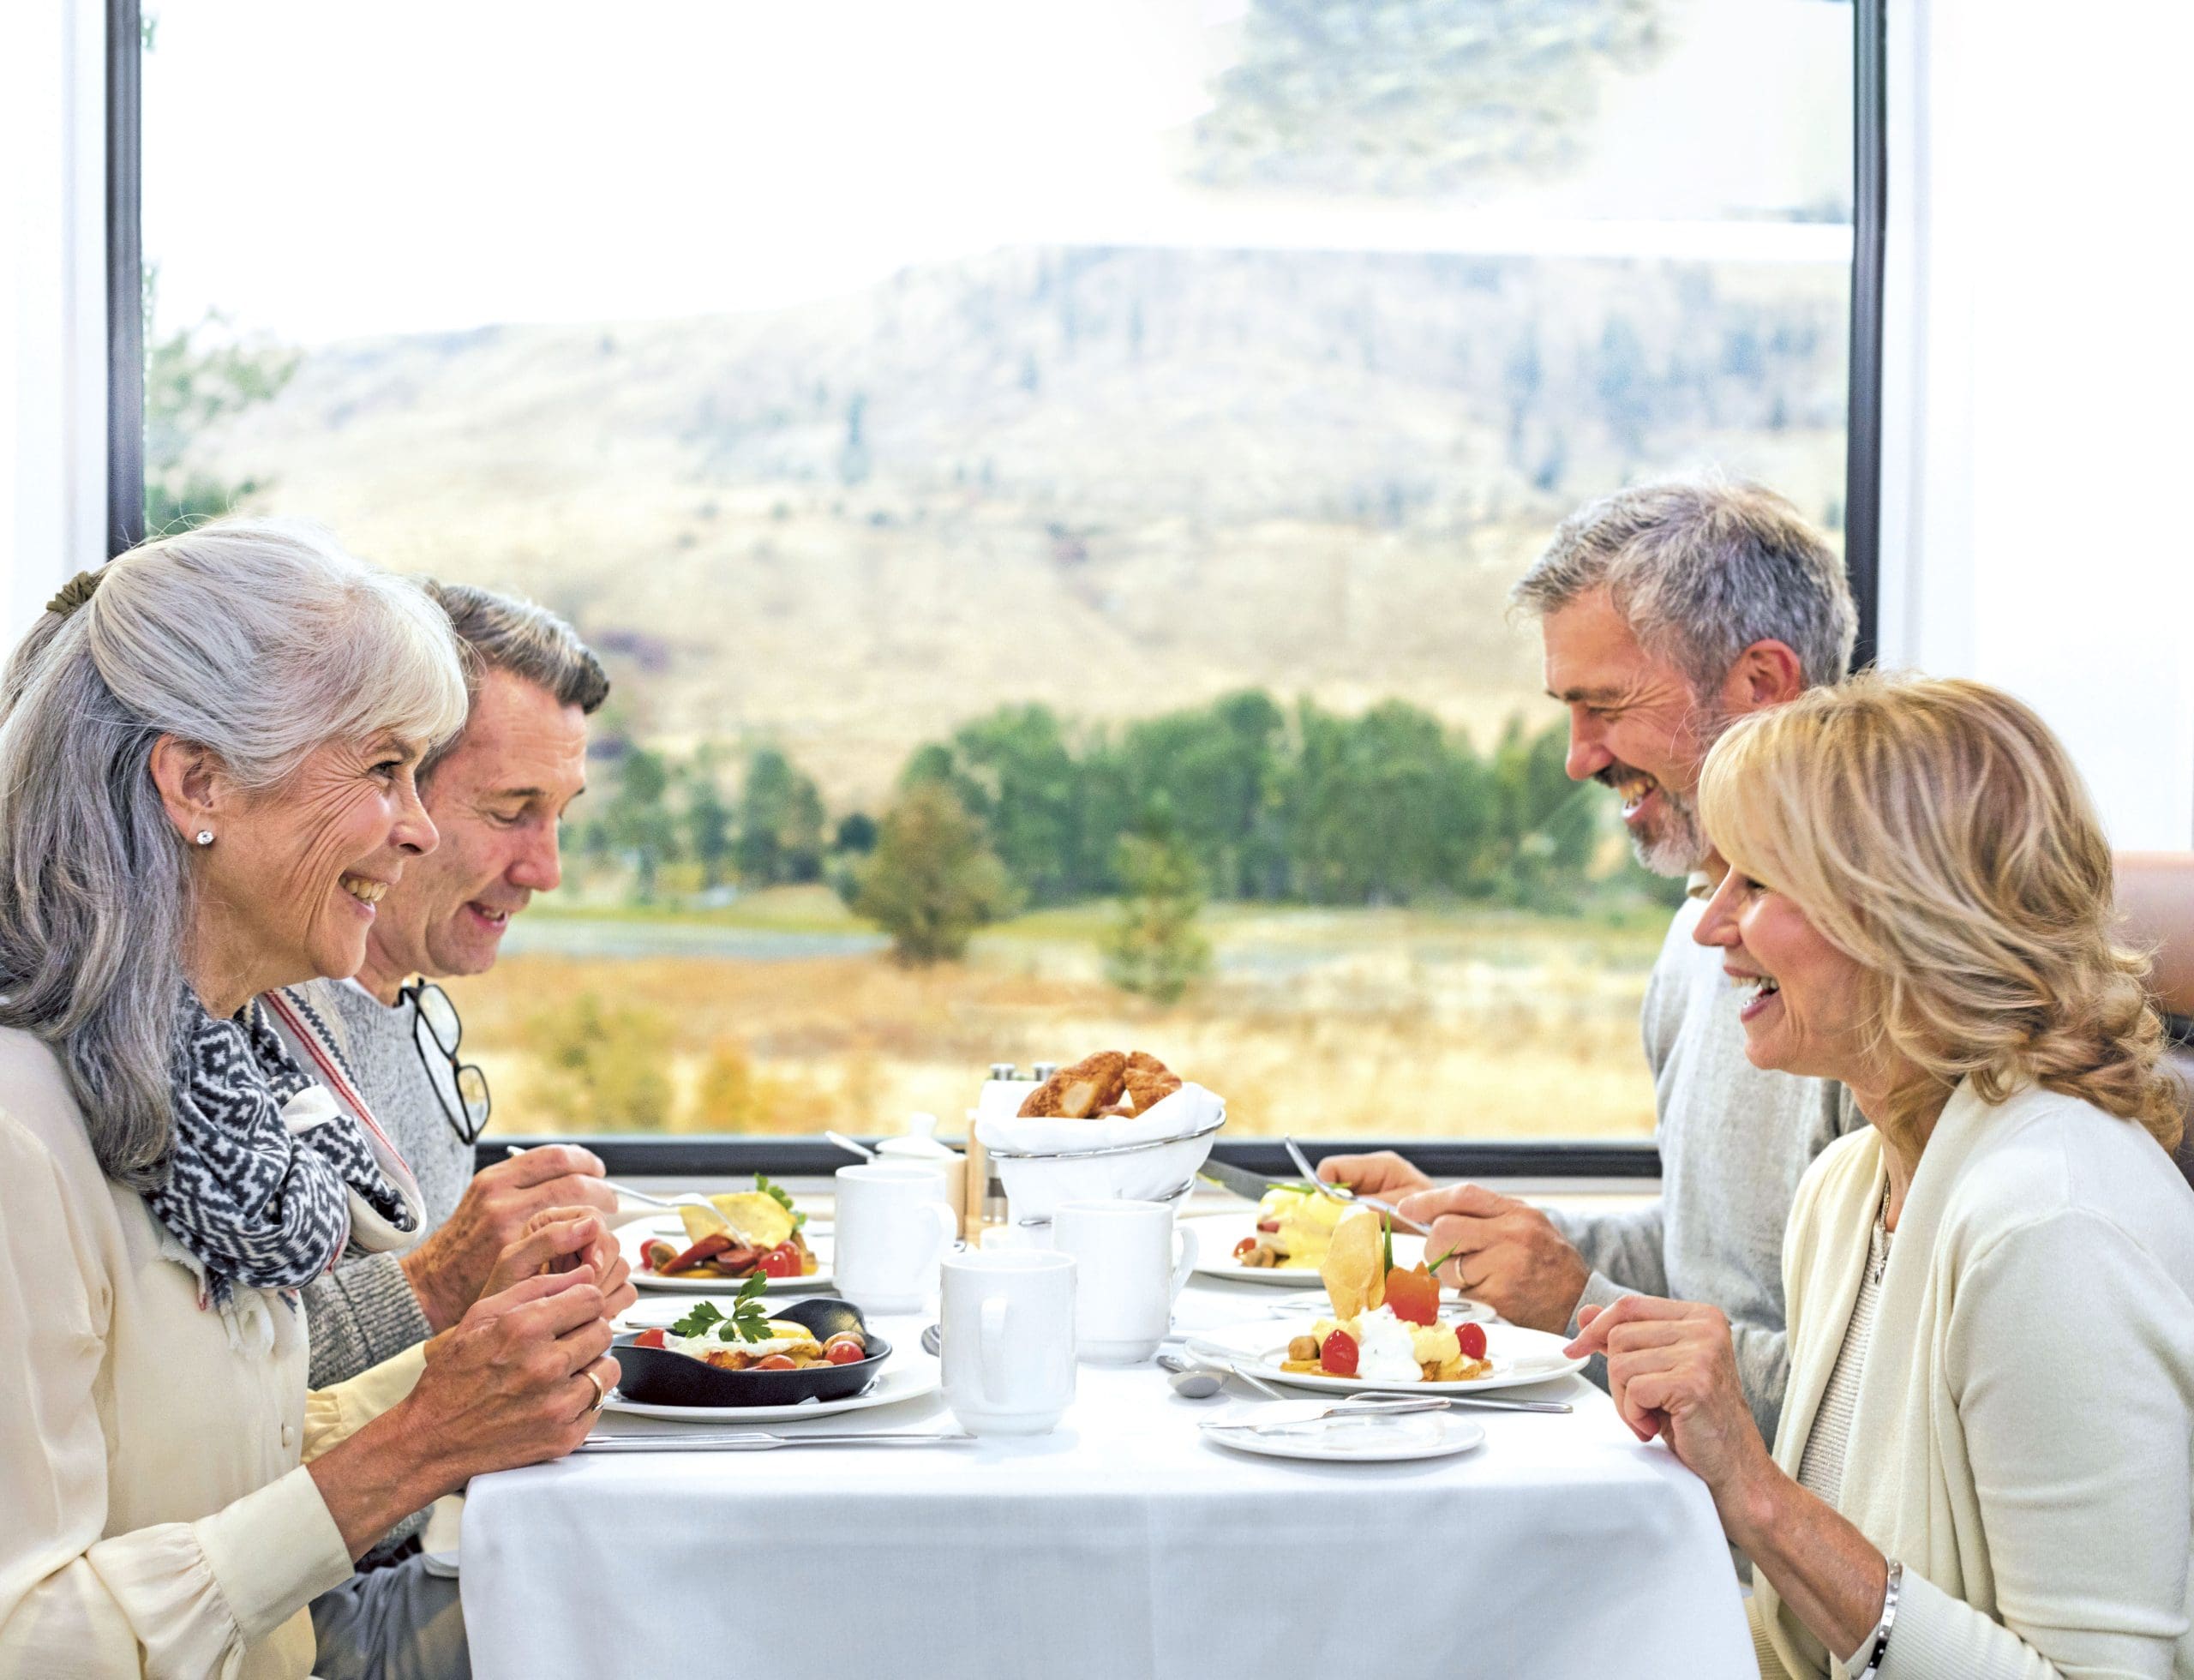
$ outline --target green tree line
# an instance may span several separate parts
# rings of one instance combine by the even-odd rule
[[[968,819],[974,851],[995,859],[1004,879],[981,889],[986,902],[1046,907],[1122,894],[1149,873],[1149,856],[1124,842],[1157,842],[1187,861],[1196,891],[1214,900],[1322,905],[1405,905],[1459,897],[1556,909],[1573,902],[1591,872],[1600,832],[1593,792],[1567,779],[1562,726],[1532,732],[1515,718],[1487,752],[1421,708],[1390,700],[1353,717],[1252,690],[1112,729],[1076,723],[1040,705],[1002,707],[914,752],[898,779],[892,810],[928,789],[947,791]],[[652,901],[668,863],[697,864],[703,886],[833,880],[851,903],[882,827],[868,813],[846,812],[833,824],[815,783],[774,744],[752,748],[736,767],[714,746],[682,765],[612,738],[617,766],[613,794],[572,835],[581,855],[626,866],[638,897]],[[908,833],[944,833],[932,801],[908,812]]]

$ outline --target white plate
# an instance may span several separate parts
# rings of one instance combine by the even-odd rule
[[[1210,1277],[1297,1289],[1318,1287],[1320,1279],[1316,1268],[1297,1267],[1254,1268],[1235,1260],[1233,1250],[1243,1239],[1258,1236],[1253,1214],[1202,1215],[1178,1221],[1183,1227],[1196,1230],[1199,1248],[1196,1273]],[[1397,1232],[1393,1239],[1394,1263],[1407,1269],[1427,1260],[1423,1238]],[[1442,1284],[1443,1298],[1457,1298],[1454,1287]]]
[[[1331,1315],[1330,1298],[1321,1289],[1276,1299],[1267,1311],[1269,1317],[1279,1318],[1302,1318],[1311,1321]],[[1492,1323],[1497,1316],[1484,1303],[1455,1295],[1452,1290],[1444,1288],[1439,1311],[1442,1319],[1448,1323]]]
[[[1446,1413],[1414,1413],[1388,1418],[1361,1417],[1321,1419],[1292,1429],[1274,1430],[1271,1425],[1286,1423],[1291,1411],[1311,1412],[1319,1408],[1316,1402],[1265,1402],[1237,1407],[1228,1414],[1201,1425],[1206,1440],[1235,1450],[1276,1457],[1336,1462],[1379,1462],[1415,1461],[1468,1451],[1484,1443],[1486,1432],[1479,1423]],[[1267,1425],[1262,1431],[1222,1427],[1234,1422],[1251,1422]]]
[[[901,1364],[895,1359],[890,1366],[860,1394],[833,1401],[815,1401],[791,1406],[764,1407],[688,1407],[632,1401],[614,1389],[603,1403],[603,1410],[650,1419],[697,1422],[747,1422],[789,1421],[868,1408],[926,1396],[938,1387],[938,1367],[934,1360],[919,1359]]]
[[[674,1220],[623,1227],[618,1233],[621,1251],[631,1269],[631,1281],[637,1290],[687,1294],[713,1294],[728,1297],[735,1293],[744,1280],[717,1277],[662,1276],[639,1269],[641,1245],[653,1239],[675,1240],[685,1246],[683,1227]],[[770,1279],[769,1294],[778,1294],[828,1290],[835,1283],[831,1269],[832,1243],[830,1237],[818,1232],[808,1235],[809,1244],[818,1260],[818,1272],[798,1278]]]
[[[1451,1382],[1382,1383],[1357,1378],[1282,1371],[1288,1337],[1287,1326],[1266,1318],[1192,1336],[1187,1344],[1191,1355],[1225,1354],[1249,1373],[1274,1384],[1331,1392],[1377,1391],[1436,1394],[1464,1394],[1551,1381],[1583,1369],[1587,1360],[1563,1356],[1564,1337],[1496,1322],[1484,1326],[1493,1371],[1484,1377]],[[1305,1317],[1295,1328],[1307,1335],[1312,1320]]]

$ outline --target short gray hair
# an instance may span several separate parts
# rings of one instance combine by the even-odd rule
[[[101,1168],[114,1180],[142,1191],[164,1182],[172,1136],[171,1062],[193,904],[185,841],[173,828],[149,768],[155,743],[171,734],[211,751],[245,789],[278,789],[317,747],[387,730],[431,743],[460,729],[467,709],[459,651],[446,618],[414,584],[358,562],[316,527],[285,522],[226,520],[140,545],[99,571],[97,587],[72,609],[65,591],[15,651],[0,687],[0,1024],[34,1032],[60,1054]]]
[[[1819,534],[1783,498],[1756,484],[1693,480],[1657,483],[1623,489],[1580,508],[1558,528],[1549,547],[1511,590],[1512,608],[1539,617],[1553,613],[1588,591],[1604,588],[1642,645],[1675,661],[1700,695],[1717,687],[1746,648],[1761,640],[1781,641],[1796,653],[1807,687],[1836,683],[1847,674],[1856,637],[1857,612],[1843,565]]]
[[[575,705],[590,716],[606,701],[610,682],[597,658],[566,620],[533,603],[476,586],[423,579],[424,590],[443,609],[466,653],[468,693],[476,699],[482,673],[498,669],[545,689],[561,705]],[[423,783],[456,743],[455,736],[432,753],[420,771]]]

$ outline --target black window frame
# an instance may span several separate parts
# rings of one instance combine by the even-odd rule
[[[1854,0],[1854,178],[1844,553],[1860,619],[1855,666],[1871,664],[1878,651],[1884,263],[1887,208],[1885,0]],[[144,351],[141,238],[141,17],[139,0],[106,0],[105,236],[108,348],[107,504],[109,557],[144,539]],[[602,1157],[610,1173],[632,1176],[716,1176],[763,1172],[784,1176],[825,1176],[845,1161],[843,1153],[818,1137],[616,1134],[536,1139],[500,1135],[477,1144],[479,1163],[486,1166],[514,1143],[582,1142]],[[1436,1177],[1650,1179],[1659,1175],[1657,1147],[1649,1141],[1406,1139],[1409,1155]],[[1220,1140],[1214,1155],[1248,1170],[1282,1177],[1292,1170],[1277,1143],[1250,1137]],[[1352,1138],[1306,1142],[1312,1156],[1379,1147],[1379,1140]]]

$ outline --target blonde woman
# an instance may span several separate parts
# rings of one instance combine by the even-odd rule
[[[1785,1238],[1792,1374],[1771,1456],[1745,1407],[1722,1315],[1697,1305],[1633,1297],[1590,1317],[1574,1349],[1607,1353],[1611,1394],[1641,1439],[1657,1435],[1709,1485],[1729,1535],[1755,1562],[1754,1631],[1764,1674],[1928,1677],[2193,1675],[2189,1530],[2194,1524],[2194,1197],[2167,1155],[2181,1128],[2158,1069],[2161,1026],[2142,995],[2142,963],[2112,947],[2112,858],[2062,747],[2023,705],[1976,682],[1865,680],[1741,722],[1713,749],[1700,788],[1705,826],[1729,868],[1695,937],[1724,951],[1754,1065],[1844,1081],[1872,1124],[1826,1149],[1800,1187]]]

